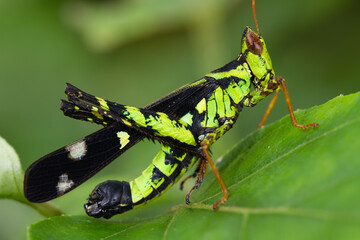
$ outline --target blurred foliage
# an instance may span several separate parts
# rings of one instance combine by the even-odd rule
[[[52,204],[48,202],[48,203],[35,204],[28,201],[25,197],[23,193],[23,188],[24,174],[22,170],[19,158],[15,151],[4,139],[0,137],[0,199],[9,199],[14,200],[27,205],[35,209],[41,214],[46,217],[50,217],[57,216],[64,214],[64,213]]]
[[[196,1],[188,0],[177,1],[155,0],[150,1],[142,0],[136,1],[110,1],[105,4],[102,2],[81,2],[71,3],[65,8],[64,12],[67,22],[83,36],[85,42],[93,49],[99,51],[107,51],[112,49],[117,46],[122,45],[137,39],[143,38],[156,33],[178,28],[188,28],[197,27],[202,33],[205,26],[218,27],[218,23],[224,16],[224,12],[232,7],[236,1],[234,0],[200,0]]]
[[[146,1],[85,1],[81,2],[36,0],[32,1],[2,0],[0,4],[0,101],[1,107],[0,134],[13,145],[20,157],[24,169],[38,158],[99,128],[90,124],[65,118],[59,110],[59,99],[64,97],[65,82],[69,82],[93,94],[128,105],[143,106],[179,87],[228,62],[237,56],[242,32],[246,25],[254,26],[250,1],[211,1],[210,8],[202,1],[195,5],[192,1],[177,1],[176,5],[170,5],[171,1],[158,0],[152,5]],[[340,94],[348,94],[359,90],[358,71],[360,49],[354,46],[360,39],[360,32],[356,31],[359,17],[360,2],[353,0],[284,1],[278,0],[269,1],[257,0],[257,14],[261,32],[267,43],[276,73],[286,78],[294,108],[304,108],[322,103]],[[54,201],[71,214],[84,214],[82,207],[87,195],[98,182],[111,178],[129,180],[140,173],[160,147],[151,143],[140,143],[87,183],[65,196]],[[25,237],[25,226],[43,218],[34,211],[14,202],[1,199],[0,210],[5,217],[0,217],[0,239],[18,239]],[[245,109],[233,130],[212,147],[215,158],[256,127],[270,100],[266,99],[254,109]],[[183,203],[184,194],[175,186],[164,196],[152,204],[141,209],[141,213],[148,216],[153,208],[159,212],[174,203]],[[270,118],[270,122],[286,114],[287,108],[281,97]],[[132,32],[124,38],[122,29]],[[126,4],[126,14],[121,4]],[[100,31],[106,31],[103,37]],[[100,35],[94,40],[94,34]]]
[[[360,216],[358,183],[360,179],[360,163],[357,158],[360,147],[360,116],[358,110],[360,103],[360,93],[337,97],[325,104],[301,111],[295,113],[301,122],[315,121],[320,124],[319,128],[305,131],[295,128],[291,125],[289,116],[254,132],[241,141],[222,158],[218,165],[230,192],[229,198],[225,206],[221,206],[216,213],[211,205],[223,195],[214,174],[210,174],[201,189],[194,194],[193,205],[187,206],[183,203],[172,208],[163,214],[154,212],[155,218],[136,220],[124,220],[120,215],[112,220],[94,219],[83,216],[68,216],[51,218],[31,225],[28,232],[31,240],[54,239],[82,239],[207,239],[278,239],[290,240],[301,239],[360,239]]]
[[[14,149],[0,136],[0,199],[5,198],[14,199],[21,202],[25,199],[22,192],[23,192],[22,188],[23,184],[23,173],[19,159]]]

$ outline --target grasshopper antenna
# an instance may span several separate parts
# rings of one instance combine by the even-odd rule
[[[256,26],[256,28],[259,35],[260,33],[259,28],[256,16],[255,4],[255,0],[252,0],[252,6],[254,19]]]

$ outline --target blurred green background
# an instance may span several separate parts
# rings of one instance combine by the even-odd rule
[[[141,107],[225,64],[239,54],[242,31],[248,25],[254,27],[250,0],[237,1],[233,0],[186,0],[170,1],[162,0],[114,1],[40,1],[0,0],[0,135],[14,147],[20,157],[24,170],[34,161],[40,157],[97,130],[98,126],[66,118],[59,109],[60,98],[64,98],[65,82],[69,82],[92,94],[121,103]],[[267,44],[276,74],[285,77],[294,108],[306,108],[323,103],[337,95],[357,92],[360,88],[358,73],[360,52],[358,45],[360,34],[358,30],[360,3],[354,0],[318,0],[274,1],[257,0],[257,14],[261,33]],[[107,179],[131,180],[144,169],[158,150],[159,146],[145,140],[129,151],[80,188],[53,202],[70,214],[85,214],[82,206],[87,196],[96,184]],[[24,239],[28,225],[44,218],[27,206],[9,200],[0,200],[0,239]],[[215,159],[225,153],[230,146],[255,129],[270,99],[266,99],[254,109],[244,109],[234,129],[221,139],[212,149]],[[177,203],[183,203],[185,194],[175,186],[164,196],[150,205],[117,217],[122,219],[152,216]],[[282,95],[268,121],[274,121],[288,113]]]

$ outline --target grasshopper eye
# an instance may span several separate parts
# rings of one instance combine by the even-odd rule
[[[258,55],[262,53],[263,49],[263,45],[259,38],[258,37],[254,32],[248,32],[246,35],[246,43],[249,50],[254,54]]]

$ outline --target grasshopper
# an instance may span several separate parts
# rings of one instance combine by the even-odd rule
[[[184,86],[162,98],[142,108],[123,105],[91,95],[67,83],[66,93],[68,100],[62,100],[61,109],[66,116],[103,125],[104,128],[77,141],[61,148],[41,158],[30,166],[25,175],[24,193],[27,199],[33,202],[45,202],[60,196],[72,190],[87,180],[127,150],[143,139],[146,138],[158,141],[162,144],[162,148],[142,174],[130,182],[113,180],[104,182],[96,186],[84,207],[88,216],[109,218],[115,215],[140,206],[161,195],[173,185],[197,162],[195,172],[184,180],[181,185],[190,177],[197,177],[196,182],[186,196],[186,203],[190,205],[190,194],[201,185],[208,163],[220,184],[223,194],[220,200],[214,203],[213,208],[216,209],[228,200],[228,190],[209,153],[209,148],[221,137],[232,128],[244,107],[254,107],[267,96],[274,93],[274,97],[258,127],[263,126],[274,105],[280,90],[283,90],[293,126],[302,129],[315,128],[319,124],[313,123],[302,125],[296,121],[285,81],[282,77],[276,77],[264,39],[259,33],[255,10],[255,1],[253,0],[253,10],[257,33],[248,26],[244,30],[241,40],[241,52],[236,58],[222,67],[207,74],[199,80]]]

